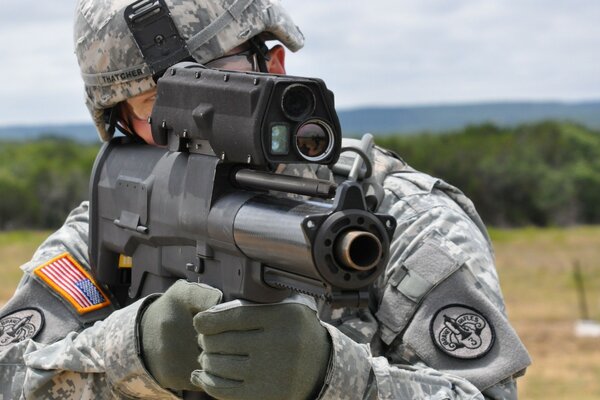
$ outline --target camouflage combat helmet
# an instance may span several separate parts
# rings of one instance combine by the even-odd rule
[[[135,2],[131,0],[79,0],[76,9],[74,32],[75,49],[85,86],[86,102],[101,138],[106,141],[112,137],[105,118],[105,111],[130,97],[140,94],[154,87],[153,71],[140,50],[126,20],[125,9],[133,3],[141,3],[145,6],[167,5],[172,21],[188,52],[197,62],[204,63],[219,57],[248,40],[258,35],[265,40],[278,40],[293,52],[303,48],[304,36],[277,0],[148,0]]]

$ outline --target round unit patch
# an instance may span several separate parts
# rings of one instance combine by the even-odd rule
[[[473,308],[465,305],[454,304],[442,308],[435,315],[431,322],[430,331],[433,341],[437,347],[445,353],[453,357],[464,359],[474,359],[482,357],[490,351],[495,341],[495,331],[486,318],[479,312]]]
[[[31,308],[19,310],[0,318],[0,349],[11,344],[35,337],[37,333],[41,330],[44,324],[44,318],[42,314],[39,310]]]

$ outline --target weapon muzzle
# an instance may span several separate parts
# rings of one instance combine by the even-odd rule
[[[346,268],[359,271],[367,271],[376,267],[381,260],[383,253],[382,244],[378,237],[369,232],[361,231],[350,231],[341,235],[336,244],[335,250],[337,258]]]

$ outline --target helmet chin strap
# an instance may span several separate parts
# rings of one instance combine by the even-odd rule
[[[106,127],[106,132],[111,136],[113,136],[115,132],[115,128],[119,125],[117,124],[118,116],[118,106],[114,106],[104,110],[104,120]]]
[[[256,55],[257,62],[260,72],[269,73],[268,67],[266,62],[270,60],[268,53],[268,48],[262,39],[256,36],[247,41],[250,43],[252,49]]]
[[[104,110],[104,118],[106,127],[106,132],[112,136],[114,136],[115,131],[117,130],[126,136],[141,140],[131,129],[127,124],[123,125],[123,121],[120,121],[119,115],[120,115],[120,103],[112,107]]]

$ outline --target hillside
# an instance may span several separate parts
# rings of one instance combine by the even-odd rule
[[[94,125],[91,123],[52,125],[31,125],[9,126],[0,126],[0,140],[5,141],[30,141],[45,137],[52,137],[67,138],[81,142],[88,143],[94,142],[98,143],[100,141]]]
[[[550,119],[560,121],[571,121],[595,129],[600,129],[600,101],[594,102],[571,103],[549,102],[511,102],[410,107],[374,108],[364,108],[338,111],[344,134],[348,136],[370,132],[374,134],[386,135],[390,134],[423,132],[440,133],[460,129],[468,125],[491,123],[502,126],[514,126],[526,123],[533,123]]]
[[[549,119],[560,121],[571,121],[595,129],[600,129],[600,101],[573,103],[547,102],[513,102],[426,106],[392,107],[381,108],[373,107],[338,111],[344,135],[353,136],[368,132],[379,135],[400,134],[421,132],[442,133],[463,128],[468,125],[488,123],[504,126],[514,126],[525,123],[533,123]],[[37,126],[0,126],[0,140],[31,140],[45,136],[67,137],[84,142],[99,142],[94,126],[90,123]]]

